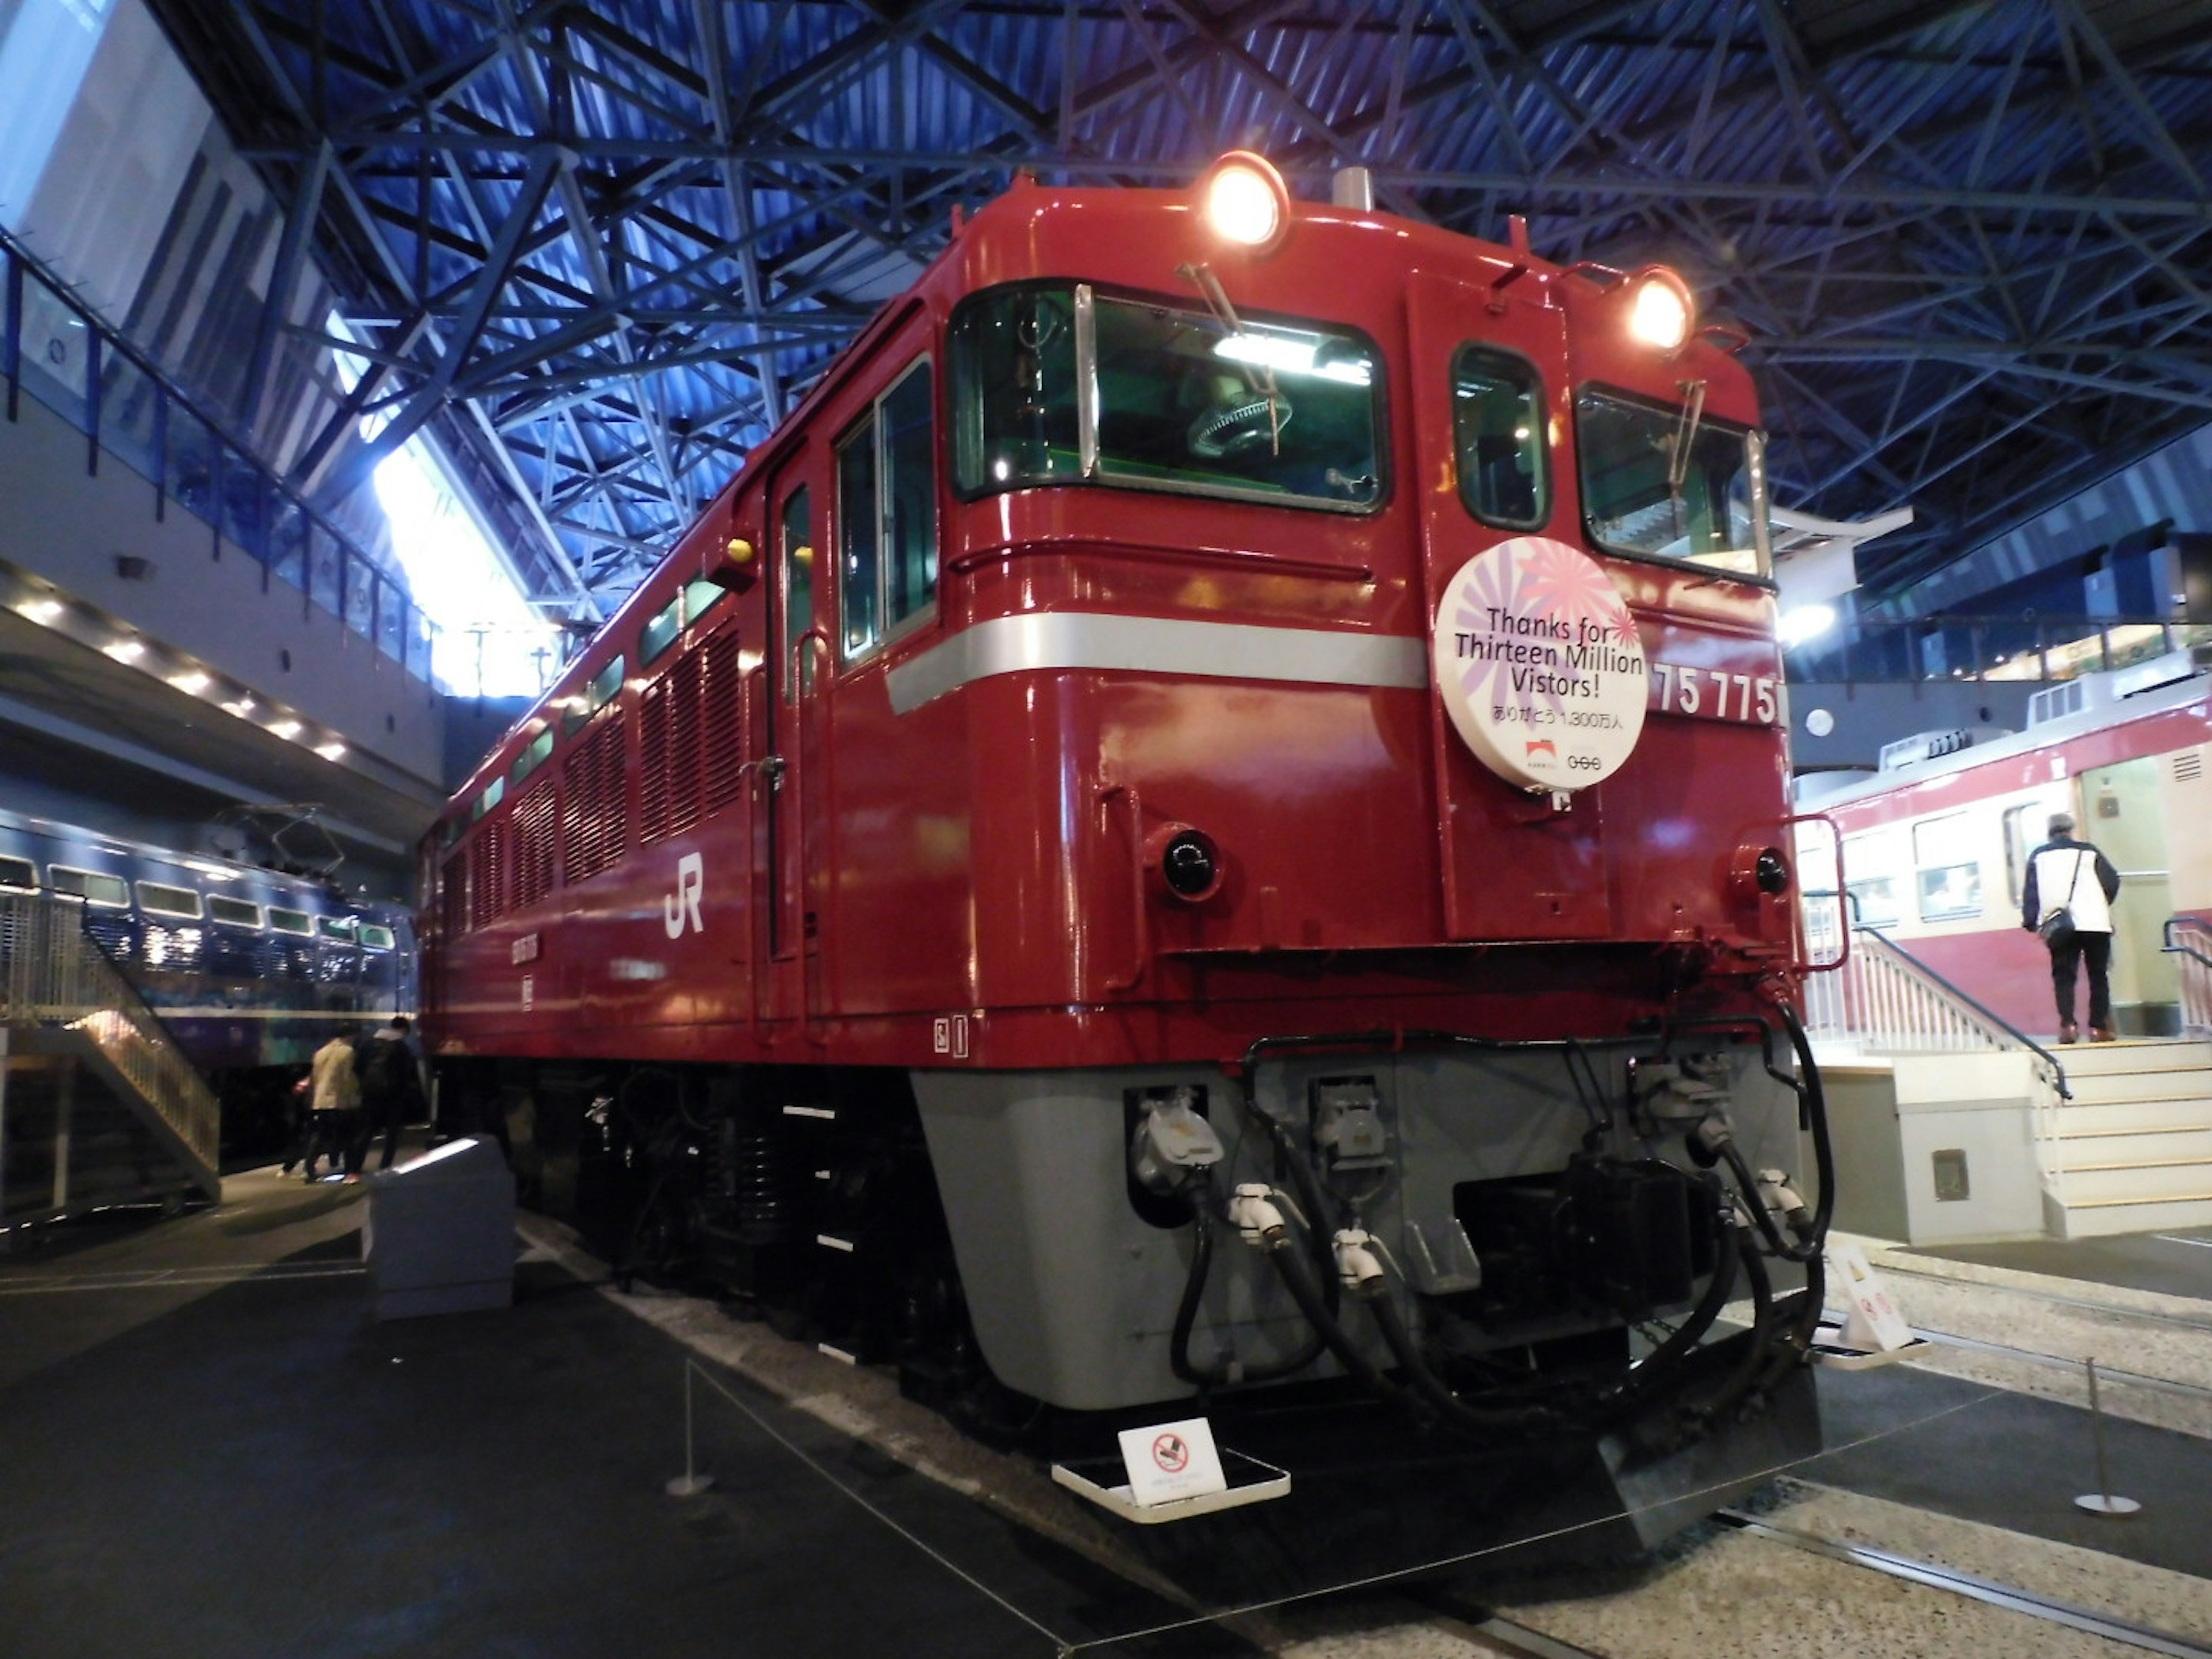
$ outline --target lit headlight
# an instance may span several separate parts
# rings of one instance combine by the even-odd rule
[[[1258,252],[1268,251],[1281,240],[1289,222],[1289,195],[1280,174],[1262,157],[1247,151],[1234,151],[1219,159],[1200,182],[1200,198],[1207,225],[1218,237]]]
[[[1628,326],[1632,337],[1643,343],[1667,352],[1679,349],[1691,335],[1695,307],[1686,284],[1673,271],[1660,266],[1649,266],[1632,276]]]

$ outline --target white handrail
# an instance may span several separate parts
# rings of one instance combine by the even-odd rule
[[[2069,1094],[2063,1066],[2047,1051],[1937,975],[1875,928],[1856,924],[1851,927],[1850,956],[1834,972],[1808,976],[1804,988],[1807,1036],[1815,1043],[1875,1054],[1972,1051],[2031,1053],[2036,1059],[2035,1137],[2043,1176],[2055,1200],[2063,1203],[2063,1174],[2057,1139],[2059,1109]],[[1807,906],[1808,950],[1814,954],[1837,936],[1833,907]]]
[[[59,1028],[84,1034],[210,1173],[217,1168],[221,1112],[216,1097],[143,999],[85,930],[79,902],[33,894],[0,893],[0,1019]]]

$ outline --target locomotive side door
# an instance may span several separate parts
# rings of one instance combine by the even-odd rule
[[[1516,537],[1548,537],[1583,548],[1571,459],[1571,398],[1564,314],[1508,287],[1474,286],[1419,270],[1408,274],[1408,329],[1425,617],[1433,629],[1450,581],[1480,552]],[[1614,921],[1605,854],[1601,786],[1577,791],[1563,811],[1547,793],[1528,792],[1487,769],[1455,729],[1431,684],[1431,735],[1446,936],[1459,940],[1589,939],[1609,936]]]
[[[771,963],[793,962],[808,938],[802,804],[810,728],[818,716],[817,703],[821,690],[820,636],[815,605],[815,503],[805,474],[795,465],[778,474],[772,497],[775,545],[774,622],[769,668],[760,788],[765,798],[768,953]],[[790,993],[773,970],[761,979],[764,1015],[774,1017],[796,1012]]]

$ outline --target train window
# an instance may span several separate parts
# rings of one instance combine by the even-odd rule
[[[218,896],[210,896],[208,902],[210,917],[216,922],[228,926],[259,929],[263,925],[260,907],[253,902]]]
[[[1468,510],[1484,522],[1506,527],[1532,528],[1542,525],[1549,516],[1545,412],[1540,381],[1532,366],[1515,357],[1474,346],[1463,346],[1453,363],[1453,415],[1460,494]]]
[[[49,883],[55,893],[84,898],[90,906],[121,908],[129,908],[130,896],[127,884],[120,877],[59,865],[48,866]]]
[[[803,485],[786,499],[781,517],[786,648],[792,653],[791,667],[784,685],[785,702],[790,702],[801,681],[805,652],[804,637],[813,623],[812,571],[814,555],[811,542],[810,493]]]
[[[644,623],[641,630],[637,651],[641,666],[651,664],[674,642],[680,634],[684,621],[684,596],[680,594],[671,599]]]
[[[140,908],[149,914],[179,918],[200,919],[204,914],[201,895],[196,890],[142,880],[136,884]]]
[[[360,942],[366,949],[374,951],[390,951],[395,948],[394,934],[391,928],[381,925],[363,923],[359,929]]]
[[[271,906],[268,912],[269,925],[273,931],[297,936],[312,937],[314,932],[313,919],[308,913],[296,909]]]
[[[963,495],[1083,481],[1353,512],[1374,511],[1381,503],[1379,353],[1361,335],[1313,324],[1226,317],[1198,301],[1168,304],[1097,295],[1087,286],[1057,285],[1000,289],[969,301],[953,319],[951,361],[955,480]]]
[[[1695,385],[1681,408],[1631,400],[1624,396],[1585,389],[1576,399],[1582,494],[1589,535],[1601,545],[1615,553],[1681,561],[1711,569],[1763,580],[1770,572],[1761,434],[1702,415],[1702,386]]]
[[[612,700],[621,688],[626,674],[625,659],[618,655],[606,663],[592,678],[581,695],[563,700],[568,707],[562,721],[565,732],[572,737],[584,726],[593,714]]]
[[[318,936],[326,940],[347,944],[356,942],[356,920],[351,916],[324,915],[316,918],[316,930]]]
[[[518,753],[507,781],[518,786],[546,762],[551,753],[555,740],[555,732],[549,726],[538,732],[525,748]]]
[[[842,608],[845,655],[858,658],[919,617],[933,605],[938,572],[933,377],[929,362],[924,359],[901,378],[837,446]]]
[[[1881,927],[1892,927],[1903,919],[1902,838],[1894,831],[1886,830],[1850,838],[1844,843],[1844,887],[1850,899],[1847,907],[1853,925]]]
[[[29,892],[39,891],[39,884],[35,866],[32,861],[15,857],[0,857],[0,890]]]
[[[1926,921],[1978,915],[1982,910],[1981,877],[1972,814],[1955,813],[1922,821],[1912,827],[1912,837],[1919,916]]]
[[[495,778],[476,799],[471,806],[471,822],[480,819],[500,805],[504,796],[507,781],[503,778]]]
[[[721,599],[726,597],[731,590],[714,581],[701,579],[688,583],[682,594],[684,625],[688,628],[701,619]]]

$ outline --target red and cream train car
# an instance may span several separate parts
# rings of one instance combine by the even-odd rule
[[[1595,1437],[1637,1426],[1648,1455],[1698,1439],[1717,1492],[1750,1417],[1793,1446],[1816,1443],[1802,1368],[1824,1216],[1789,1190],[1818,1096],[1791,1015],[1801,961],[1757,401],[1748,374],[1673,273],[1566,267],[1364,207],[1294,202],[1264,162],[1228,157],[1190,191],[1015,187],[969,219],[913,289],[879,315],[467,786],[424,849],[427,1017],[447,1091],[504,1110],[544,1203],[587,1211],[612,1170],[634,1174],[627,1266],[709,1273],[950,1402],[1017,1395],[1066,1413],[1180,1413],[1282,1382],[1370,1390],[1485,1439]],[[1749,1294],[1759,1328],[1724,1340],[1714,1315]]]
[[[1878,929],[2018,1030],[2046,1037],[2057,1025],[2047,954],[2038,939],[2021,926],[2021,889],[2030,853],[2046,838],[2049,817],[2063,810],[2122,872],[2111,972],[2116,1023],[2124,1033],[2159,1036],[2176,1030],[2180,998],[2178,957],[2164,950],[2168,919],[2179,916],[2212,926],[2212,677],[2185,651],[2126,668],[2080,677],[2035,694],[2026,730],[1968,744],[1969,734],[1934,734],[1936,752],[1806,799],[1841,830],[1844,884],[1856,921]],[[1807,845],[1808,885],[1820,885]]]

